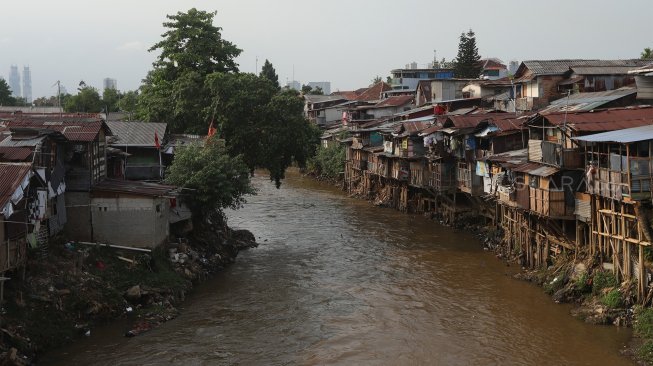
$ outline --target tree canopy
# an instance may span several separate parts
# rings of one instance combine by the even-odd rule
[[[278,80],[278,76],[276,73],[276,71],[271,63],[266,59],[259,76],[267,79],[271,81],[276,88],[279,89],[280,87]]]
[[[67,112],[98,113],[103,109],[103,104],[97,89],[88,86],[82,81],[78,90],[78,94],[70,96],[66,101],[64,105],[64,110]]]
[[[188,11],[166,16],[169,21],[162,23],[167,30],[162,36],[163,39],[150,48],[150,52],[159,51],[159,56],[153,64],[153,69],[148,73],[140,90],[139,107],[139,116],[145,120],[167,122],[172,132],[205,133],[207,126],[207,107],[210,101],[204,90],[205,77],[216,72],[237,72],[238,68],[235,59],[242,51],[233,44],[222,38],[221,28],[213,25],[213,19],[217,12],[207,12],[193,8]]]
[[[177,133],[206,134],[210,123],[218,130],[217,135],[225,141],[225,151],[233,157],[238,156],[252,173],[257,168],[269,169],[271,180],[279,186],[286,168],[295,161],[302,166],[319,142],[319,133],[303,116],[304,100],[296,91],[280,90],[276,71],[267,59],[259,75],[238,72],[234,59],[242,51],[221,37],[221,28],[213,25],[214,12],[191,10],[168,17],[170,21],[163,24],[169,30],[162,35],[163,39],[149,50],[162,52],[143,82],[137,104],[139,117],[146,120],[167,122],[171,131]]]
[[[240,156],[233,157],[228,154],[223,144],[217,137],[213,136],[207,140],[205,146],[194,144],[189,145],[179,150],[175,155],[173,163],[166,172],[166,182],[180,187],[189,189],[194,191],[191,197],[190,207],[193,211],[203,217],[216,210],[229,207],[238,208],[244,203],[246,195],[255,193],[255,189],[251,186],[249,178],[249,169]]]
[[[646,49],[645,47],[643,51],[641,54],[641,59],[653,59],[653,49],[652,49],[648,47]]]
[[[478,52],[475,34],[471,29],[466,33],[461,33],[459,40],[459,46],[458,53],[454,62],[454,73],[457,78],[479,78],[481,71],[481,66],[479,63],[481,57]]]
[[[16,101],[16,100],[12,95],[11,89],[10,88],[7,82],[2,78],[0,78],[0,105],[15,105]]]

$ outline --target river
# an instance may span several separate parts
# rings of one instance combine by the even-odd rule
[[[122,338],[124,323],[93,330],[93,335],[49,356],[52,365],[375,365],[633,365],[618,353],[631,338],[631,330],[590,325],[570,317],[569,306],[555,304],[539,287],[511,278],[516,270],[482,249],[480,243],[468,233],[458,232],[427,219],[373,206],[368,202],[349,198],[333,187],[291,172],[278,191],[265,175],[253,178],[259,193],[242,209],[228,213],[231,227],[249,229],[255,234],[261,246],[240,254],[236,263],[196,289],[184,305],[180,317],[136,338]]]

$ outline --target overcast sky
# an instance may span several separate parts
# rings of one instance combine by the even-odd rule
[[[117,78],[119,90],[137,89],[156,56],[146,50],[160,39],[166,15],[193,8],[218,12],[214,23],[223,28],[223,37],[244,50],[238,61],[242,72],[255,72],[257,56],[259,69],[266,58],[273,62],[282,84],[293,77],[302,82],[331,81],[333,90],[348,90],[366,86],[376,75],[387,76],[390,70],[414,61],[422,66],[431,61],[436,49],[438,58],[455,58],[460,33],[471,28],[476,32],[480,54],[484,57],[497,57],[507,62],[511,60],[573,58],[637,58],[644,47],[653,47],[653,31],[651,27],[653,0],[558,0],[536,1],[512,0],[490,1],[378,0],[235,0],[207,1],[179,0],[2,0],[0,4],[0,76],[8,77],[10,64],[31,66],[34,97],[57,94],[53,84],[58,80],[73,93],[81,80],[100,89],[104,77]]]

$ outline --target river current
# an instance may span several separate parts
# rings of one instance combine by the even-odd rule
[[[252,230],[261,246],[239,254],[235,263],[209,281],[197,287],[183,307],[180,317],[136,338],[122,338],[124,324],[120,323],[93,331],[93,335],[59,352],[48,355],[54,365],[479,365],[632,365],[619,352],[632,336],[630,330],[589,325],[571,317],[568,306],[556,304],[536,286],[512,278],[516,270],[483,250],[479,241],[468,233],[455,231],[425,218],[376,207],[365,201],[349,198],[334,187],[291,172],[279,190],[264,175],[253,178],[259,194],[250,198],[244,208],[228,213],[230,227]]]

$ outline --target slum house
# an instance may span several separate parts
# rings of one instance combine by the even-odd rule
[[[304,112],[305,117],[311,122],[321,127],[331,125],[341,121],[343,112],[343,108],[337,106],[349,101],[341,95],[312,95],[308,94],[303,96],[305,101]]]
[[[392,89],[415,90],[420,80],[431,79],[450,79],[454,77],[454,72],[453,68],[436,68],[418,69],[416,62],[403,69],[395,69],[391,70],[392,79],[390,84]]]
[[[25,265],[27,257],[27,247],[28,235],[34,231],[34,226],[30,224],[30,210],[28,205],[32,200],[29,193],[30,189],[30,181],[33,175],[31,164],[27,163],[0,163],[0,278],[0,286],[4,286],[5,273]]]
[[[516,109],[525,111],[536,110],[548,105],[550,101],[561,97],[571,91],[590,92],[612,90],[635,83],[632,75],[628,75],[628,70],[645,65],[646,61],[636,59],[634,60],[534,60],[522,62],[515,74],[514,79],[516,99]]]
[[[649,123],[643,126],[578,137],[573,139],[584,146],[587,164],[586,175],[586,191],[577,193],[578,207],[577,212],[578,220],[583,223],[579,232],[579,244],[589,246],[590,254],[598,254],[604,262],[612,268],[616,277],[621,281],[638,279],[638,299],[642,300],[653,291],[649,286],[650,273],[645,267],[644,250],[653,242],[650,224],[650,219],[653,212],[651,189],[653,182],[653,123],[653,111],[649,111],[647,118]]]
[[[399,112],[403,112],[411,109],[411,106],[415,98],[411,96],[398,96],[396,97],[390,97],[373,104],[368,104],[348,107],[346,114],[346,118],[343,119],[344,124],[348,126],[350,130],[356,130],[362,125],[368,123],[373,122],[385,117],[389,117]]]
[[[111,131],[105,123],[95,115],[65,115],[35,116],[17,116],[7,121],[9,128],[16,128],[49,129],[61,133],[68,140],[65,144],[64,161],[66,190],[65,199],[67,215],[67,223],[64,229],[68,238],[73,240],[88,241],[92,238],[91,220],[90,191],[93,186],[106,178],[106,137],[111,135]]]
[[[499,79],[508,76],[508,72],[507,67],[502,61],[497,58],[488,58],[479,60],[479,65],[481,72],[479,77],[480,79],[493,80]]]
[[[185,212],[185,217],[178,217],[179,213],[170,212],[176,208],[177,195],[174,191],[177,187],[166,185],[137,181],[131,181],[107,179],[93,186],[91,190],[91,220],[92,236],[89,241],[141,248],[154,248],[168,240],[171,221],[175,223],[185,220],[190,220],[190,212]]]
[[[614,129],[652,124],[650,108],[623,108],[589,112],[537,114],[528,123],[529,132],[528,163],[512,168],[513,172],[521,174],[522,181],[516,185],[518,208],[525,209],[524,196],[528,192],[528,211],[522,212],[500,202],[502,214],[500,218],[508,240],[518,240],[512,245],[523,248],[526,264],[533,266],[545,265],[551,256],[558,254],[563,248],[573,249],[578,241],[579,232],[588,230],[577,223],[576,192],[582,188],[584,175],[583,171],[585,164],[583,152],[574,138]],[[518,227],[518,232],[510,231]]]
[[[119,151],[112,151],[108,164],[108,176],[115,179],[158,181],[162,180],[165,168],[163,164],[161,147],[167,142],[167,124],[152,122],[127,122],[111,121],[106,123],[113,134],[107,140],[108,146]]]
[[[395,123],[383,119],[372,122],[363,125],[357,130],[351,131],[352,139],[348,155],[350,158],[346,163],[347,187],[350,193],[357,193],[368,197],[371,193],[372,188],[371,179],[371,174],[385,170],[386,165],[382,158],[380,159],[375,153],[383,151],[383,140],[382,131],[392,130]]]
[[[62,231],[67,221],[65,198],[66,185],[64,180],[65,174],[64,162],[65,146],[68,141],[64,135],[59,132],[47,129],[33,128],[23,128],[10,128],[10,134],[0,142],[0,161],[7,162],[27,162],[32,164],[34,170],[45,184],[37,188],[38,198],[44,203],[44,215],[40,218],[39,246],[43,249],[47,248],[48,238]]]
[[[501,79],[491,80],[474,80],[469,82],[462,90],[464,95],[470,98],[482,98],[481,105],[490,108],[497,110],[509,112],[515,112],[515,87],[511,78],[502,78]]]

